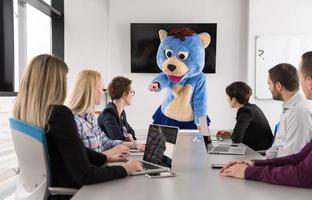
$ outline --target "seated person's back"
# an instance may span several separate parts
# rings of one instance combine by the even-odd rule
[[[116,169],[102,168],[100,167],[107,162],[107,157],[101,154],[84,147],[82,142],[77,133],[77,130],[73,115],[69,108],[61,105],[53,106],[50,119],[49,120],[50,128],[46,133],[47,141],[51,163],[52,181],[53,186],[62,187],[68,187],[79,188],[84,185],[87,184],[97,183],[123,177],[127,175],[126,171],[121,166],[117,166]],[[78,153],[81,156],[73,156]]]
[[[231,138],[235,143],[243,143],[254,150],[265,150],[271,147],[273,137],[271,129],[269,124],[264,114],[258,106],[254,104],[249,104],[249,99],[252,93],[251,89],[246,83],[238,81],[231,84],[226,88],[226,93],[228,97],[228,102],[231,108],[235,108],[238,109],[236,119],[236,124],[234,128],[232,133]],[[230,135],[230,133],[225,131],[219,131],[218,136],[226,135]]]
[[[231,137],[232,141],[237,143],[241,142],[245,144],[254,150],[265,150],[271,147],[273,137],[271,129],[267,119],[261,109],[257,105],[248,103],[242,107],[238,110],[236,119],[237,121]]]

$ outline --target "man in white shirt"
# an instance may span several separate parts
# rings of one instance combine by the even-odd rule
[[[273,67],[269,70],[268,85],[274,99],[283,101],[283,111],[280,117],[280,123],[279,128],[276,134],[275,140],[271,148],[267,150],[266,155],[267,158],[272,158],[285,156],[293,154],[298,153],[306,143],[310,142],[312,138],[312,106],[310,102],[304,98],[299,89],[299,81],[298,74],[296,68],[291,65],[286,63],[282,63]]]

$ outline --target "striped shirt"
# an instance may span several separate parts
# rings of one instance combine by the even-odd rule
[[[79,115],[81,114],[75,113],[74,112],[74,116],[78,131],[79,135],[83,142],[86,147],[94,150],[98,152],[103,152],[114,147],[115,146],[123,143],[123,141],[121,140],[113,140],[107,137],[106,133],[101,130],[97,123],[97,121],[95,115],[89,114]]]

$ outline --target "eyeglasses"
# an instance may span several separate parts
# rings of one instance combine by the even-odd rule
[[[129,90],[131,91],[127,92],[133,96],[135,95],[135,91],[133,90]]]

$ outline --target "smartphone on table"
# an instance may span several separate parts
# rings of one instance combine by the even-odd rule
[[[211,167],[214,169],[219,169],[223,168],[224,164],[211,164]]]
[[[146,174],[144,175],[150,178],[161,178],[170,177],[174,177],[177,175],[173,172],[162,172],[158,173]]]

